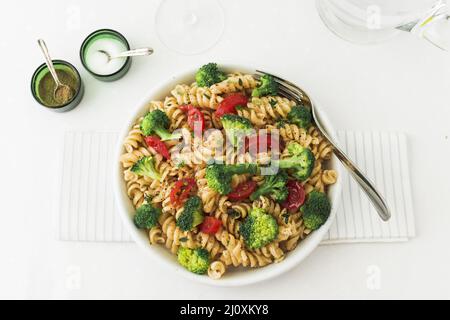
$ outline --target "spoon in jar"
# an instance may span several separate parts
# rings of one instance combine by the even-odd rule
[[[140,49],[135,49],[127,51],[125,51],[115,55],[111,55],[111,54],[104,50],[99,50],[97,51],[107,56],[108,62],[109,62],[114,59],[127,57],[138,56],[146,56],[150,55],[154,52],[152,48],[138,48]]]
[[[45,58],[46,64],[55,82],[56,86],[53,93],[53,97],[57,103],[62,104],[66,103],[72,99],[74,92],[72,88],[65,84],[61,83],[59,79],[55,69],[47,47],[43,39],[39,39],[38,42],[39,45]]]

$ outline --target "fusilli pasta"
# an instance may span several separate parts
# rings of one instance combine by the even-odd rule
[[[332,147],[315,126],[305,129],[291,123],[287,123],[288,115],[297,103],[280,96],[251,97],[250,92],[261,84],[251,75],[238,73],[228,74],[227,79],[208,87],[201,87],[196,84],[178,84],[162,101],[150,101],[146,107],[148,112],[163,111],[170,121],[166,129],[171,132],[181,128],[183,142],[176,140],[161,141],[161,145],[150,147],[146,145],[145,126],[141,126],[145,117],[137,118],[123,142],[123,153],[120,158],[126,190],[132,204],[138,210],[150,205],[159,210],[159,217],[153,226],[147,229],[150,245],[162,245],[176,255],[180,248],[198,249],[208,253],[211,262],[206,273],[213,279],[221,279],[230,267],[246,267],[255,268],[282,261],[311,231],[305,225],[301,210],[289,211],[273,196],[264,195],[253,201],[247,196],[242,198],[222,195],[208,184],[207,166],[210,162],[222,161],[226,164],[255,163],[261,166],[270,164],[272,157],[281,155],[281,159],[289,158],[285,145],[295,142],[312,151],[315,160],[311,176],[301,183],[307,195],[314,191],[326,192],[329,186],[335,184],[338,178],[337,172],[326,165],[333,152]],[[256,131],[265,130],[271,134],[280,133],[282,150],[257,151],[257,155],[249,148],[242,154],[236,153],[234,148],[225,149],[225,132],[220,117],[215,115],[220,103],[232,93],[249,95],[249,104],[240,106],[236,110],[237,116],[248,119]],[[189,188],[190,196],[197,195],[201,201],[202,219],[210,218],[220,224],[219,230],[213,234],[197,224],[193,229],[180,228],[178,223],[186,209],[183,205],[186,197],[179,203],[173,199],[183,193],[183,189],[176,191],[177,186],[186,181],[193,181]],[[245,221],[260,209],[278,224],[277,235],[271,242],[249,250],[245,230]],[[266,183],[266,177],[259,174],[240,174],[231,176],[230,186],[234,190],[247,185],[258,188]],[[190,105],[200,111],[199,115],[203,119],[205,130],[218,129],[201,139],[193,134],[185,105]],[[151,159],[151,167],[158,175],[145,175],[135,170],[136,165],[143,159]],[[161,153],[161,148],[166,148],[170,157]],[[294,179],[292,172],[286,170],[290,179]]]

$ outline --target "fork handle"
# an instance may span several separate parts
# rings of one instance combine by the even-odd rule
[[[356,165],[353,161],[351,161],[345,153],[330,139],[328,139],[334,148],[334,152],[336,156],[348,170],[351,175],[361,187],[368,197],[374,206],[377,212],[383,221],[388,221],[391,217],[391,213],[384,199],[378,192],[371,181],[362,172]]]

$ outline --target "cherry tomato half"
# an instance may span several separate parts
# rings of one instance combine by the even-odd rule
[[[184,106],[180,106],[180,108],[183,112],[187,113],[188,118],[187,120],[189,125],[192,130],[196,130],[196,124],[200,130],[200,132],[203,132],[205,127],[205,121],[203,113],[197,108],[191,105],[182,105]]]
[[[289,193],[287,199],[282,203],[282,207],[287,209],[290,213],[293,213],[298,212],[299,208],[304,204],[306,195],[305,192],[304,188],[301,184],[300,182],[294,180],[290,180],[287,182],[287,186]]]
[[[215,115],[219,118],[226,114],[237,114],[236,107],[239,105],[243,106],[247,106],[248,100],[248,99],[245,95],[240,93],[235,93],[237,94],[232,94],[228,96],[220,103],[216,112],[215,111]]]
[[[152,148],[166,159],[170,159],[172,157],[171,156],[167,147],[164,142],[162,142],[160,138],[156,136],[148,136],[144,138],[147,145],[147,146]]]
[[[222,223],[220,220],[210,216],[206,216],[203,221],[199,228],[201,232],[212,235],[217,233],[222,225]]]
[[[239,201],[244,200],[250,197],[251,194],[255,191],[257,187],[257,183],[254,181],[247,181],[240,184],[229,194],[228,195],[229,200],[234,201]]]
[[[194,188],[196,185],[195,179],[191,178],[187,178],[177,181],[171,191],[170,196],[171,203],[175,205],[176,206],[180,206],[183,202],[184,200],[188,198],[191,192]]]

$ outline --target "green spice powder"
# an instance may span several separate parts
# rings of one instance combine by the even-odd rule
[[[42,78],[38,85],[38,93],[40,98],[45,105],[49,107],[58,107],[70,101],[73,97],[73,95],[78,87],[78,80],[75,74],[72,72],[64,70],[56,70],[60,82],[68,86],[72,89],[73,94],[71,96],[68,96],[66,101],[62,103],[55,100],[54,96],[54,92],[56,87],[56,84],[49,71],[43,78]]]

